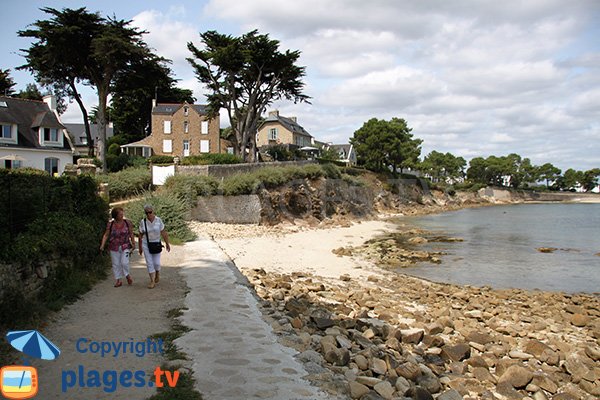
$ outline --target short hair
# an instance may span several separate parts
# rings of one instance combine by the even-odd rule
[[[111,215],[113,219],[117,219],[115,218],[117,217],[119,212],[123,212],[125,210],[121,207],[114,207],[111,211]]]
[[[153,206],[150,204],[146,204],[144,205],[144,209],[145,211],[149,210],[153,210]]]

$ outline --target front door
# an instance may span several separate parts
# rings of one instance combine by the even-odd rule
[[[186,157],[190,155],[190,145],[189,140],[184,140],[183,143],[183,156]]]

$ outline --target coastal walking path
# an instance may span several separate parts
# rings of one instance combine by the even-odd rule
[[[192,330],[174,342],[192,361],[197,390],[201,392],[205,400],[274,399],[282,400],[303,399],[327,399],[331,398],[303,379],[307,373],[302,364],[293,357],[295,351],[279,344],[271,328],[262,317],[256,299],[246,285],[245,279],[224,252],[211,239],[203,238],[184,245],[185,259],[180,269],[189,289],[185,299],[186,310],[180,318],[181,322]]]

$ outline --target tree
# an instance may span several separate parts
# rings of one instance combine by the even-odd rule
[[[372,170],[381,172],[390,167],[395,175],[398,168],[402,169],[417,164],[421,149],[422,139],[414,139],[410,129],[404,119],[397,118],[393,118],[389,121],[373,118],[363,124],[361,128],[355,131],[350,143],[355,147],[359,163]]]
[[[20,91],[17,95],[17,97],[24,99],[35,100],[39,100],[39,101],[43,100],[43,97],[36,84],[32,83],[28,83],[30,84],[27,84],[25,90]]]
[[[172,71],[168,66],[169,60],[153,55],[146,58],[133,62],[129,68],[118,73],[113,84],[113,94],[111,102],[111,120],[114,124],[115,131],[124,136],[128,142],[140,140],[150,134],[152,100],[156,95],[159,102],[170,103],[194,103],[195,99],[191,90],[175,87],[176,81],[172,76]]]
[[[87,113],[77,90],[76,82],[83,82],[94,87],[98,94],[98,132],[99,136],[98,155],[103,163],[103,171],[107,171],[106,160],[106,130],[107,120],[106,115],[108,96],[112,93],[111,86],[116,75],[121,71],[125,70],[136,60],[149,57],[151,53],[141,37],[143,32],[129,26],[131,21],[119,20],[115,18],[101,18],[98,13],[90,13],[85,8],[56,10],[51,8],[44,8],[41,10],[52,16],[49,20],[37,21],[33,24],[34,29],[19,32],[20,36],[38,39],[25,53],[27,64],[22,67],[34,72],[38,80],[53,83],[61,87],[77,101],[82,110],[88,143],[92,146],[93,142],[90,134]]]
[[[12,78],[10,76],[10,70],[8,69],[4,70],[0,69],[0,95],[7,96],[11,96],[14,92],[13,88],[16,84]]]
[[[215,31],[208,31],[200,34],[205,49],[200,50],[190,42],[187,47],[193,55],[188,60],[193,67],[199,81],[206,85],[210,92],[207,97],[210,116],[217,117],[220,109],[224,108],[228,114],[229,120],[235,135],[234,149],[236,154],[241,156],[244,161],[255,161],[256,141],[255,137],[260,117],[273,101],[284,99],[300,102],[308,102],[309,97],[303,93],[305,68],[296,65],[300,55],[299,51],[279,51],[279,41],[270,39],[268,34],[261,35],[255,30],[238,37],[221,34]]]
[[[600,168],[595,168],[584,172],[583,174],[583,178],[581,183],[585,191],[590,191],[595,188],[598,184],[598,178],[600,175]]]
[[[539,178],[545,180],[547,188],[549,188],[549,181],[556,181],[560,175],[562,171],[550,163],[545,163],[539,167],[538,172],[539,170]]]
[[[336,161],[340,160],[340,153],[335,148],[331,147],[325,147],[321,149],[320,157],[318,157],[322,160],[329,161]]]
[[[448,178],[456,179],[460,177],[464,176],[464,169],[466,165],[466,160],[461,157],[457,157],[448,152],[445,154],[434,150],[427,155],[421,164],[420,168],[431,177],[433,182],[438,182],[443,179],[445,180]]]

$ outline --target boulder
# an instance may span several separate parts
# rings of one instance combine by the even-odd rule
[[[446,360],[453,361],[460,361],[470,358],[471,348],[468,344],[464,343],[460,343],[455,345],[445,345],[442,349],[441,357]]]
[[[437,398],[437,400],[461,400],[464,398],[463,397],[459,392],[454,389],[450,389],[440,394]]]
[[[391,400],[395,390],[394,389],[390,382],[386,381],[383,381],[374,386],[374,390],[382,397],[387,400]]]
[[[414,382],[422,373],[422,372],[418,364],[410,362],[407,362],[402,364],[396,368],[396,372],[398,375]]]
[[[425,389],[418,386],[416,386],[409,391],[409,396],[414,400],[434,400],[433,396],[426,390]]]
[[[411,386],[409,381],[405,378],[400,376],[401,377],[398,377],[395,383],[395,387],[398,393],[402,396],[403,396],[410,390]]]
[[[533,373],[527,369],[520,365],[512,365],[503,373],[498,381],[500,383],[508,383],[514,388],[524,388],[530,383],[533,378]]]
[[[350,395],[352,399],[359,399],[366,394],[369,393],[370,389],[366,386],[360,383],[353,381],[349,383],[349,387]]]
[[[387,371],[387,364],[384,360],[376,358],[375,357],[372,361],[371,370],[374,373],[380,375],[384,375]]]
[[[539,358],[544,352],[544,351],[548,350],[552,351],[552,350],[549,346],[542,342],[541,341],[532,339],[532,340],[527,341],[524,348],[525,353],[528,353],[533,355]]]
[[[403,343],[411,343],[418,344],[422,339],[424,335],[424,330],[422,329],[412,328],[414,329],[410,329],[402,330],[400,331],[401,337],[401,339]]]
[[[590,321],[590,319],[587,315],[581,314],[577,313],[579,314],[574,314],[571,318],[571,322],[574,326],[579,327],[583,327],[587,326]]]

